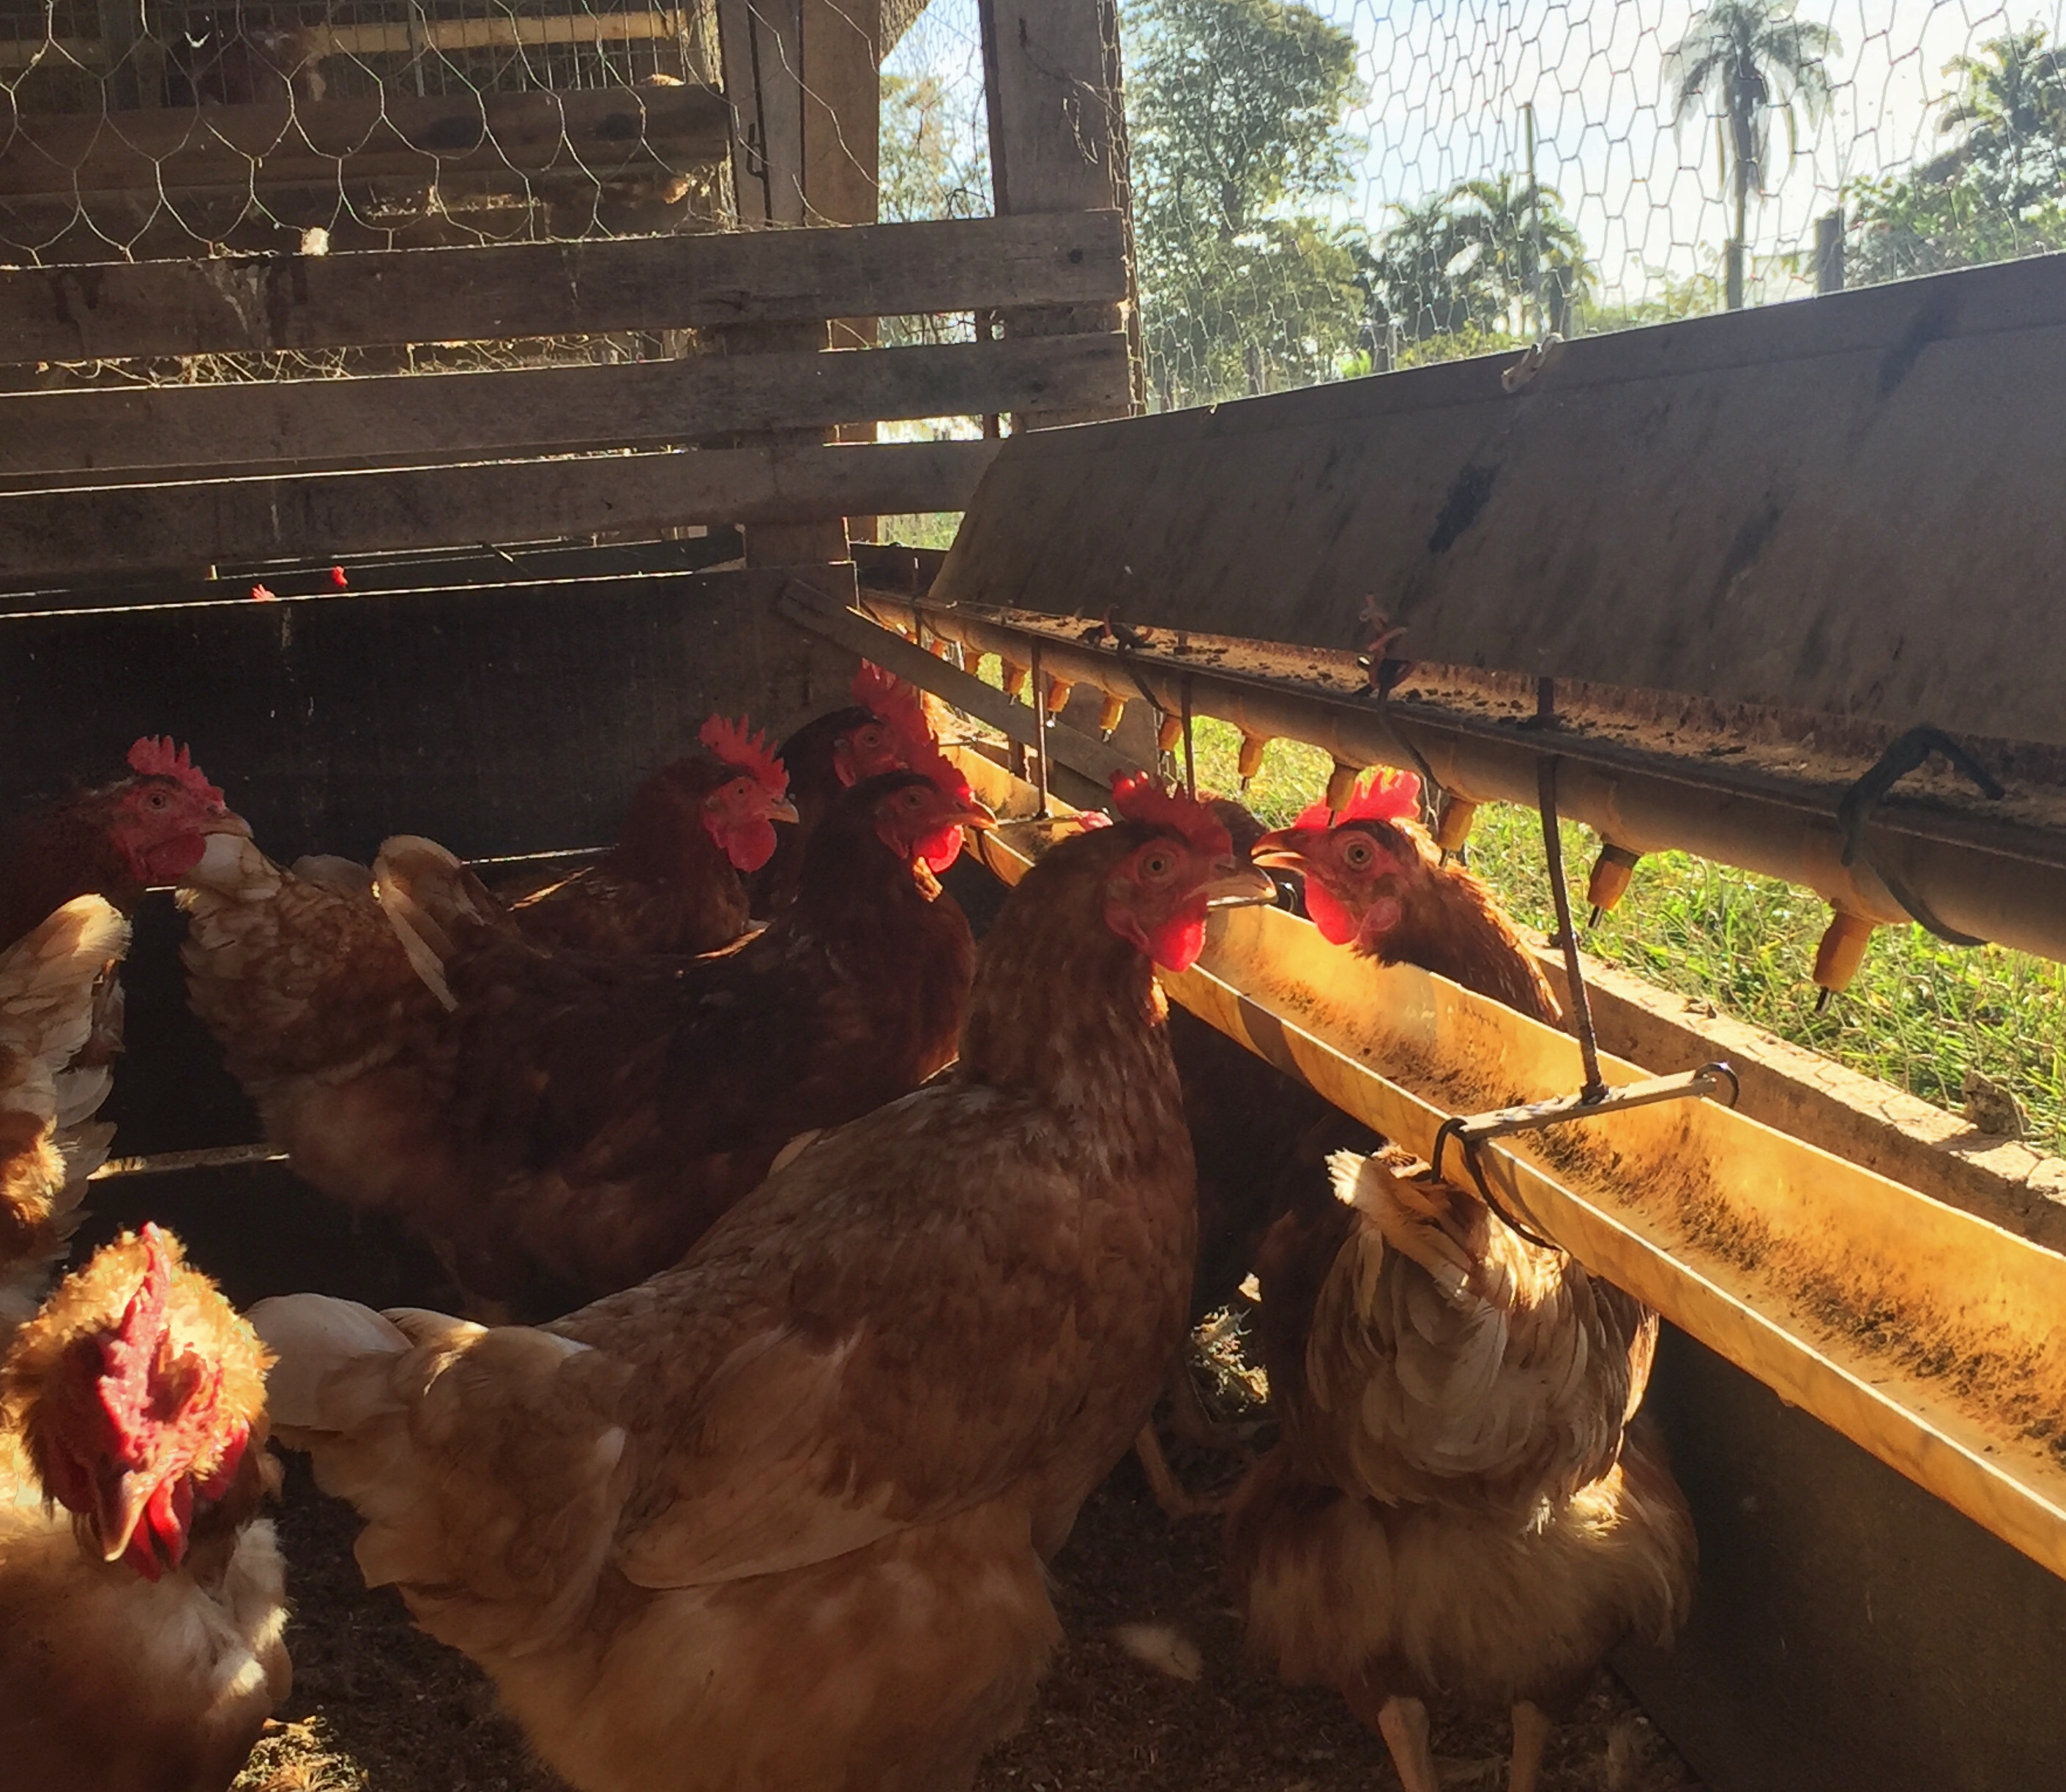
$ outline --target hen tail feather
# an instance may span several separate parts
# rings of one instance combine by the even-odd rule
[[[475,933],[504,925],[503,908],[476,876],[446,848],[422,836],[398,835],[384,841],[374,868],[375,887],[381,905],[416,972],[448,1012],[456,1006],[446,977],[446,969],[460,943]]]

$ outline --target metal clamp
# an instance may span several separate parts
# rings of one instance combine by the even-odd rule
[[[1476,1186],[1488,1207],[1525,1240],[1544,1248],[1558,1248],[1516,1214],[1495,1194],[1478,1156],[1478,1147],[1489,1140],[1670,1101],[1715,1098],[1725,1089],[1727,1105],[1733,1109],[1740,1098],[1740,1080],[1726,1062],[1713,1062],[1687,1072],[1553,1098],[1473,1115],[1452,1116],[1439,1128],[1432,1148],[1431,1168],[1436,1179],[1442,1179],[1444,1154],[1452,1138],[1459,1143]]]

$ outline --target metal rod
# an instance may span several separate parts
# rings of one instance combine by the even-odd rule
[[[1538,765],[1539,797],[1547,864],[1558,927],[1558,941],[1564,957],[1573,1023],[1578,1040],[1586,1080],[1582,1098],[1590,1102],[1603,1097],[1607,1089],[1600,1067],[1598,1046],[1566,880],[1556,802],[1558,758],[1545,755]]]
[[[1193,679],[1188,672],[1183,678],[1181,686],[1181,720],[1185,783],[1187,798],[1196,800],[1197,786],[1193,731]]]
[[[1051,813],[1050,801],[1047,727],[1047,690],[1040,644],[1036,641],[1031,647],[1029,686],[1034,720],[1033,766],[1039,819],[1047,819]]]
[[[1308,742],[1351,765],[1430,766],[1443,786],[1468,800],[1536,803],[1539,763],[1551,732],[1501,716],[1420,702],[1375,705],[1339,689],[1297,689],[1290,680],[1188,665],[1157,643],[1122,654],[963,609],[926,605],[938,632],[1026,663],[1028,642],[1038,633],[1048,641],[1047,663],[1064,676],[1129,699],[1144,694],[1169,715],[1179,714],[1183,681],[1195,672],[1197,710],[1258,734]],[[1846,911],[1892,926],[1911,917],[1864,860],[1843,865],[1844,840],[1825,786],[1804,782],[1797,788],[1730,758],[1635,748],[1594,730],[1556,729],[1554,749],[1570,763],[1559,794],[1574,815],[1633,852],[1680,850],[1803,886]],[[2066,853],[2052,831],[1912,803],[1871,816],[1874,852],[1949,928],[2050,957],[2066,961]],[[886,616],[909,617],[913,602],[871,590],[865,600]]]

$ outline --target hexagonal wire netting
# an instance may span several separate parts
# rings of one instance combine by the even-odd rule
[[[1193,403],[1521,344],[1549,331],[1586,333],[2066,247],[2066,55],[2060,0],[1120,0],[1150,402]],[[892,126],[923,114],[953,139],[906,176],[942,176],[934,213],[949,212],[978,156],[981,103],[974,0],[936,0],[889,63]]]

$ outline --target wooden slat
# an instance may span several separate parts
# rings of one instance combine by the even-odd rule
[[[653,534],[679,524],[793,520],[857,513],[944,511],[964,508],[997,443],[952,441],[802,448],[712,450],[281,479],[87,489],[0,497],[0,579],[275,558],[291,559],[470,544],[565,540],[606,532]]]
[[[285,184],[403,175],[427,177],[477,170],[562,171],[585,178],[606,178],[630,170],[689,168],[722,157],[729,141],[729,111],[721,96],[700,87],[687,86],[500,94],[403,96],[164,108],[115,115],[95,113],[16,116],[0,149],[0,196]]]
[[[1517,356],[1489,357],[1067,431],[1030,431],[1008,442],[935,587],[941,600],[1096,616],[1113,605],[1128,622],[1355,652],[1371,638],[1373,615],[1400,628],[1401,657],[1829,714],[1898,733],[1925,722],[1957,734],[2066,746],[2066,621],[2052,538],[2059,487],[2057,394],[2066,384],[2066,255],[2055,255],[1565,343],[1535,377],[1509,383]]]
[[[287,257],[0,269],[0,359],[57,361],[314,349],[818,320],[841,313],[889,316],[970,310],[1019,302],[1067,303],[1120,300],[1126,290],[1121,219],[1104,213],[687,236],[642,240]]]
[[[1128,210],[1116,14],[1113,0],[979,0],[993,184],[999,214],[1015,215],[1109,207]],[[1116,303],[1034,309],[1013,305],[1003,320],[1008,334],[1041,335],[1119,330],[1123,322]],[[1060,410],[1019,419],[1021,427],[1076,423],[1126,415],[1131,404]]]
[[[1124,338],[1112,337],[927,345],[832,354],[707,356],[634,364],[485,373],[60,392],[0,398],[0,476],[39,475],[41,484],[71,483],[64,475],[100,470],[253,468],[281,473],[359,461],[421,466],[423,457],[475,459],[500,449],[535,452],[675,443],[746,430],[965,415],[1124,400],[1128,370]]]

